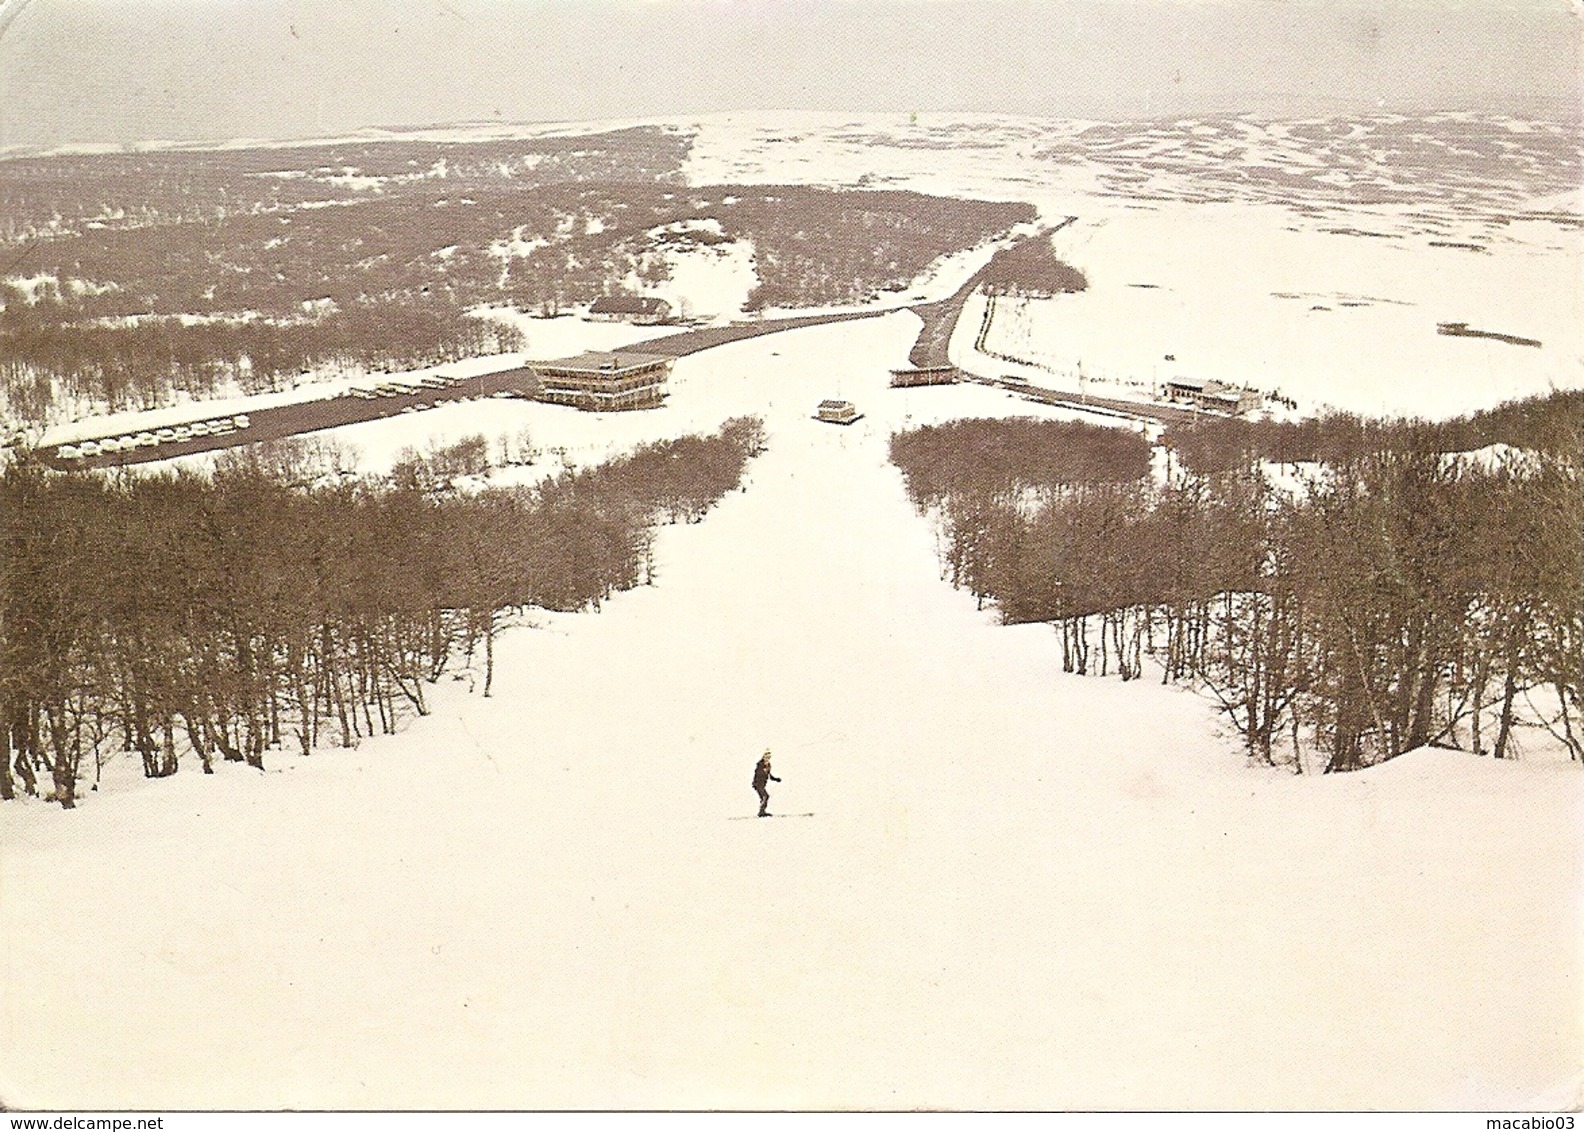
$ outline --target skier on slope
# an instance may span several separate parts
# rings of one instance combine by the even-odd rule
[[[767,749],[755,767],[753,778],[753,786],[760,799],[759,817],[771,816],[768,812],[769,795],[767,785],[771,781],[780,783],[780,779],[771,773],[771,751]]]

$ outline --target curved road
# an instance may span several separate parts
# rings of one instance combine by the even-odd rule
[[[391,416],[409,409],[417,411],[444,402],[488,396],[533,396],[537,385],[529,367],[516,367],[461,380],[443,390],[416,388],[410,393],[367,398],[346,395],[246,411],[252,426],[234,432],[66,461],[57,457],[58,446],[34,453],[45,465],[61,470],[136,464],[313,432]],[[924,320],[907,359],[919,368],[951,365],[948,348],[968,298],[981,286],[993,263],[992,258],[947,299],[909,306],[752,320],[653,338],[621,347],[621,351],[680,358],[734,342],[801,328],[880,317],[907,308]],[[1099,409],[1167,424],[1190,423],[1196,415],[1188,410],[1117,399],[1087,396],[1079,400],[1069,394],[970,374],[972,380],[1002,386],[1036,401],[1078,409]],[[1026,239],[1045,238],[1078,219],[1071,217]]]

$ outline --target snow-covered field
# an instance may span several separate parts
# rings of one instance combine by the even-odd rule
[[[1507,155],[1482,165],[1448,149],[1458,115],[1337,123],[1169,122],[1122,125],[981,115],[861,116],[809,114],[701,118],[685,173],[693,184],[785,182],[903,188],[945,195],[1030,200],[1048,224],[1078,218],[1056,236],[1057,253],[1087,274],[1090,290],[1049,300],[1002,304],[985,347],[1035,363],[1025,374],[1042,384],[1078,390],[1080,362],[1085,384],[1115,397],[1181,376],[1245,384],[1293,398],[1306,413],[1330,407],[1363,413],[1442,418],[1557,389],[1584,388],[1584,231],[1578,180],[1563,191],[1521,154],[1531,126],[1498,120],[1468,126]],[[1540,349],[1437,334],[1441,321],[1540,340]],[[959,350],[959,363],[989,374],[1009,371],[1004,361]],[[983,307],[969,306],[958,343],[972,343]]]
[[[1484,253],[1438,247],[1384,225],[1376,238],[1296,227],[1270,206],[1165,202],[1146,210],[1084,216],[1055,237],[1059,255],[1086,273],[1089,290],[1046,300],[1001,300],[985,344],[986,350],[1035,362],[1046,384],[1076,388],[1080,364],[1087,382],[1148,388],[1177,376],[1245,385],[1294,398],[1306,412],[1335,407],[1372,415],[1449,417],[1555,389],[1584,387],[1579,245],[1565,250],[1513,242]],[[1541,340],[1541,349],[1436,332],[1443,321]],[[965,312],[964,328],[977,335],[982,303]],[[981,359],[975,368],[994,367],[997,359]]]
[[[886,369],[907,353],[918,319],[902,314],[744,341],[678,362],[668,406],[618,420],[524,405],[541,442],[627,444],[755,410],[766,418],[769,449],[703,523],[663,530],[655,585],[615,598],[598,615],[542,616],[502,637],[491,700],[448,682],[403,734],[305,758],[273,752],[267,770],[143,782],[124,766],[71,814],[35,802],[7,806],[0,829],[0,1049],[0,1101],[47,1107],[413,1107],[1502,1108],[1579,1103],[1583,785],[1575,767],[1418,751],[1352,777],[1302,778],[1249,769],[1203,699],[1180,689],[1061,675],[1057,639],[1042,626],[1003,628],[940,580],[930,527],[913,513],[884,448],[890,428],[948,417],[1038,410],[981,386],[885,391]],[[755,820],[749,772],[764,747],[775,751],[774,820]],[[820,398],[850,397],[867,416],[845,430],[809,419]]]

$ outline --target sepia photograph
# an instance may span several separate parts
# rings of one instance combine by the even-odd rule
[[[1572,1114],[1584,1105],[1584,4],[1561,0],[0,0],[0,1108],[11,1113],[1433,1113]]]

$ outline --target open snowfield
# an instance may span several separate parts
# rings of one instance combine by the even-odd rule
[[[1149,387],[1177,377],[1222,381],[1292,397],[1309,413],[1331,407],[1372,415],[1447,417],[1551,390],[1584,387],[1584,351],[1576,330],[1584,321],[1584,293],[1577,240],[1570,248],[1508,241],[1485,253],[1433,246],[1384,222],[1374,237],[1297,226],[1273,206],[1163,202],[1142,210],[1111,210],[1083,216],[1054,237],[1059,255],[1087,275],[1089,290],[1045,300],[1002,300],[985,344],[987,350],[1035,362],[1041,383],[1076,388],[1079,365],[1089,383]],[[1541,348],[1436,333],[1441,321],[1539,339]],[[983,300],[964,313],[963,332],[978,334]],[[1000,362],[969,356],[962,361],[982,371]]]
[[[616,597],[598,615],[542,615],[502,637],[491,700],[449,681],[403,734],[305,758],[272,751],[267,769],[144,782],[123,765],[73,813],[29,801],[8,807],[0,827],[0,1049],[0,1099],[12,1107],[410,1107],[1499,1108],[1575,1103],[1583,1057],[1579,846],[1584,790],[1576,767],[1419,751],[1351,777],[1301,778],[1250,769],[1203,699],[1181,689],[1065,675],[1048,627],[1003,628],[940,579],[930,525],[914,514],[885,452],[890,428],[954,416],[1040,410],[980,386],[884,391],[919,322],[900,314],[745,341],[678,362],[666,408],[612,419],[526,404],[537,443],[618,447],[755,410],[766,418],[769,449],[705,521],[661,532],[656,585]],[[773,820],[755,820],[750,770],[763,748],[774,749]],[[819,398],[850,397],[868,416],[846,430],[808,419]]]
[[[1584,388],[1584,240],[1577,178],[1567,189],[1523,153],[1531,127],[1497,120],[1470,127],[1503,155],[1484,163],[1449,145],[1457,115],[1335,123],[1238,120],[1139,123],[1123,125],[982,115],[856,116],[718,116],[699,120],[686,172],[691,183],[785,182],[901,188],[944,195],[1031,201],[1049,225],[1077,217],[1055,237],[1058,254],[1085,273],[1091,286],[1085,293],[1001,306],[986,348],[1035,363],[1025,374],[1041,384],[1077,391],[1079,362],[1087,382],[1114,397],[1180,376],[1245,384],[1295,399],[1303,409],[1442,418],[1557,389]],[[1441,321],[1540,340],[1541,349],[1436,334]],[[1008,372],[1006,363],[959,348],[957,361],[980,373]],[[972,344],[983,307],[969,304],[957,342]]]

